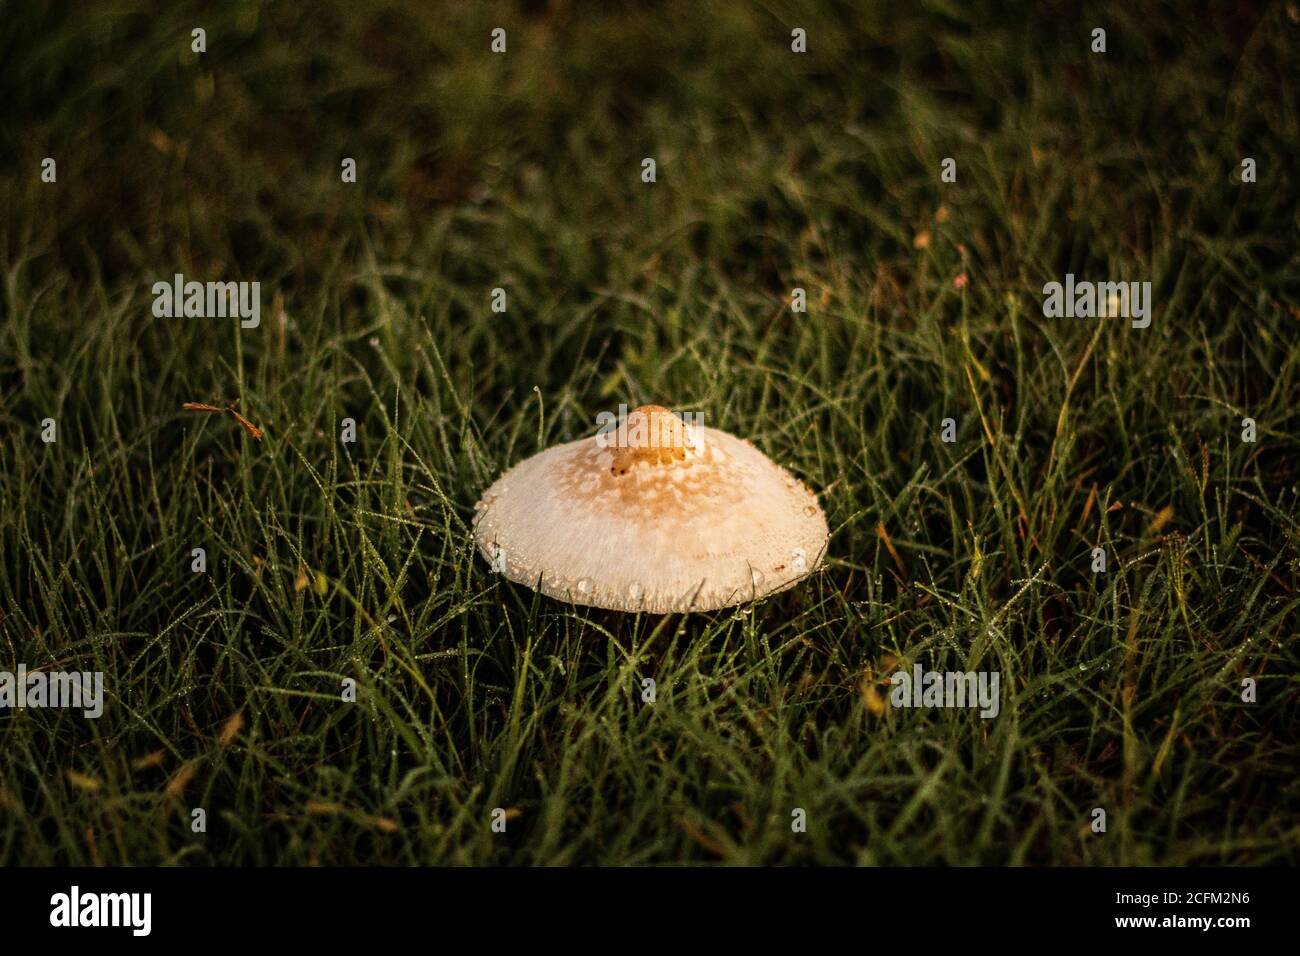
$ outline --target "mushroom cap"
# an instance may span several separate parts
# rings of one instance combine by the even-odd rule
[[[824,557],[830,534],[816,494],[748,442],[722,431],[688,423],[661,406],[641,406],[614,429],[603,428],[595,436],[555,446],[521,462],[490,486],[476,506],[475,533],[480,552],[508,579],[572,603],[625,611],[661,613],[713,610],[749,601],[788,588],[815,570]]]

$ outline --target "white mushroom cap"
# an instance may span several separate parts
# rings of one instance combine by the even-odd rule
[[[748,442],[716,429],[690,425],[660,406],[644,406],[629,414],[616,430],[550,448],[516,465],[489,487],[476,507],[475,532],[480,552],[509,580],[574,603],[618,610],[660,613],[712,610],[749,601],[788,588],[814,570],[823,559],[830,534],[816,494]]]

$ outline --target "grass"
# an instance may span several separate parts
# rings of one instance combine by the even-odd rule
[[[533,864],[706,862],[749,864],[1259,864],[1300,862],[1296,622],[1300,581],[1300,270],[1297,266],[1298,23],[1295,4],[1236,3],[1191,22],[1176,5],[1016,6],[665,2],[637,11],[553,4],[232,3],[216,14],[106,0],[75,12],[56,2],[7,11],[0,44],[0,266],[0,666],[104,671],[108,704],[99,721],[61,710],[0,711],[0,861],[31,864]],[[660,618],[574,608],[498,579],[475,553],[470,528],[476,497],[501,470],[551,444],[594,432],[597,412],[652,401],[705,414],[708,424],[744,435],[819,491],[833,531],[827,565],[802,586],[740,611]],[[884,679],[910,665],[1001,672],[1001,714],[887,708]],[[151,284],[179,271],[192,280],[260,280],[263,322],[153,318]],[[1154,322],[1043,318],[1041,287],[1064,277],[1153,282]],[[182,410],[181,403],[234,401],[266,435],[256,443],[229,417]],[[487,52],[492,27],[508,29],[508,54]],[[808,54],[790,53],[792,27],[808,30]],[[1107,54],[1088,51],[1093,26],[1107,28]],[[1241,157],[1257,160],[1258,183],[1240,183]],[[357,159],[359,182],[340,183],[342,157]],[[193,27],[207,28],[207,53],[189,53]],[[57,158],[57,184],[39,181],[44,156]],[[790,311],[793,287],[808,290],[807,314]],[[508,313],[488,308],[496,286],[508,290]],[[357,421],[356,444],[339,442],[344,417]],[[790,832],[793,808],[807,810],[807,833]],[[956,443],[938,441],[946,417],[959,423]],[[657,183],[640,181],[645,156],[657,159]],[[44,418],[57,420],[58,443],[41,443]],[[1107,810],[1106,833],[1090,832],[1094,807]]]

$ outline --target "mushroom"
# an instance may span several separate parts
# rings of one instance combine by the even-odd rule
[[[787,589],[818,567],[828,546],[828,525],[815,493],[748,442],[727,433],[685,421],[662,406],[639,407],[614,428],[602,428],[595,436],[551,447],[511,468],[487,489],[476,506],[475,533],[479,550],[506,579],[573,603],[623,611],[661,613],[716,610]]]

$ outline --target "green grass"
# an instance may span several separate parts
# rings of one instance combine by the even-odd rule
[[[0,665],[104,671],[108,703],[98,722],[61,710],[0,711],[0,861],[36,864],[471,863],[1262,864],[1300,861],[1297,630],[1300,578],[1300,270],[1297,259],[1300,45],[1294,4],[1233,4],[1193,22],[1177,6],[972,5],[661,3],[639,13],[560,4],[232,4],[220,15],[105,0],[76,13],[45,3],[6,10],[0,30],[0,267]],[[805,584],[742,611],[659,618],[575,608],[499,580],[472,547],[473,502],[501,470],[553,443],[594,432],[597,412],[652,401],[705,414],[707,423],[745,436],[820,492],[832,531],[827,565]],[[884,677],[912,663],[1001,672],[1002,714],[872,708]],[[261,281],[262,327],[241,331],[233,320],[153,318],[151,283],[179,271],[188,278]],[[1070,271],[1082,279],[1152,281],[1154,323],[1043,318],[1041,285]],[[255,443],[228,417],[181,411],[182,401],[234,401],[267,435]],[[487,53],[493,26],[509,30],[506,56]],[[792,27],[808,29],[809,54],[789,52]],[[1105,56],[1087,50],[1093,26],[1109,31]],[[360,182],[339,182],[342,157],[356,157]],[[806,315],[784,301],[795,285],[809,290]],[[58,183],[40,183],[42,157],[58,158]],[[189,54],[189,30],[202,25],[209,52]],[[1258,161],[1258,183],[1238,181],[1242,156]],[[508,314],[489,311],[494,286],[509,291]],[[488,826],[495,807],[513,811],[504,835]],[[960,423],[955,445],[937,439],[944,417]],[[359,423],[355,445],[338,441],[344,416]],[[1094,806],[1107,809],[1107,833],[1088,831]],[[644,156],[657,158],[658,182],[639,181]],[[939,182],[945,156],[958,160],[958,182]],[[808,833],[791,833],[792,808],[807,810]],[[207,548],[207,573],[189,571],[194,547]],[[208,811],[207,833],[190,832],[193,807]],[[358,703],[338,700],[344,678],[358,682]],[[1258,702],[1240,700],[1244,677],[1258,679]],[[45,417],[58,421],[57,444],[40,442]],[[657,703],[641,702],[642,678],[657,680]]]

